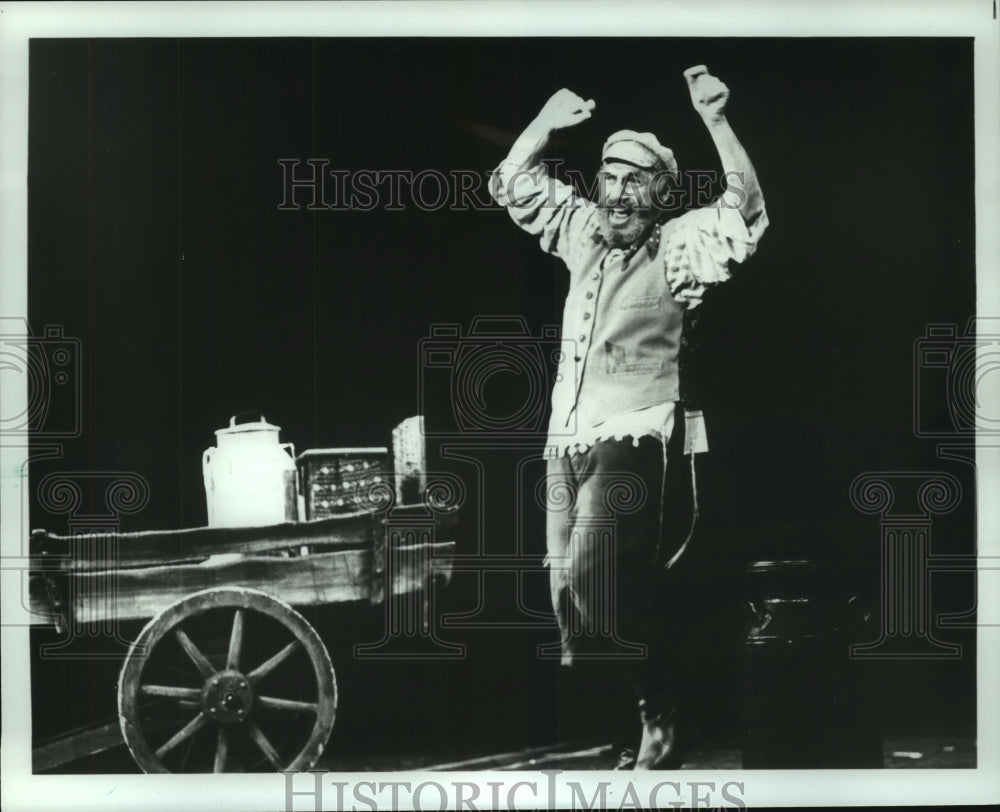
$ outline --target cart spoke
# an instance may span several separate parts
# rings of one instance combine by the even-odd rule
[[[156,756],[161,759],[168,753],[184,741],[193,735],[207,722],[207,717],[202,713],[200,713],[172,737],[164,744],[156,750]]]
[[[227,660],[227,669],[232,670],[238,670],[242,644],[243,633],[244,609],[237,609],[234,615]]]
[[[279,755],[265,735],[260,729],[252,720],[248,720],[246,724],[247,731],[253,740],[275,768],[280,770],[282,766]]]
[[[309,712],[316,713],[318,709],[318,705],[314,703],[270,697],[258,696],[255,701],[262,707],[280,711],[303,712]]]
[[[174,635],[182,647],[197,667],[202,676],[206,678],[213,676],[216,672],[216,670],[184,631],[178,628],[174,630]]]
[[[217,745],[215,755],[213,770],[215,773],[224,772],[228,753],[229,741],[228,734],[226,728],[220,727],[218,731]]]
[[[294,640],[276,654],[248,674],[248,679],[252,682],[258,681],[274,670],[290,656],[291,656],[300,645],[299,640]]]
[[[140,686],[140,693],[146,696],[163,697],[181,700],[192,700],[196,701],[200,699],[202,693],[199,689],[174,686],[156,685],[151,684]]]

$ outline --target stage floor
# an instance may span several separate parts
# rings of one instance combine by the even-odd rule
[[[315,768],[336,771],[463,770],[529,770],[533,769],[596,770],[609,769],[614,760],[611,744],[596,742],[579,742],[560,745],[532,747],[517,751],[478,754],[454,759],[436,760],[429,755],[378,753],[347,759],[335,756],[322,760]],[[898,735],[885,737],[883,747],[884,767],[888,769],[968,769],[976,767],[976,742],[972,736],[940,736]],[[681,769],[702,770],[741,769],[741,754],[738,743],[721,739],[702,743],[692,749]]]

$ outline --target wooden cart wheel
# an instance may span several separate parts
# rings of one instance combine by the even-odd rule
[[[261,765],[268,770],[309,770],[321,754],[333,727],[337,703],[336,679],[327,650],[312,626],[291,606],[255,589],[220,586],[193,593],[168,607],[142,629],[123,665],[118,688],[119,719],[124,738],[137,764],[146,772],[217,772],[250,771]],[[164,718],[171,724],[164,733]]]

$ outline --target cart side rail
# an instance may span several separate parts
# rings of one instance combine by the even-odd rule
[[[119,532],[99,534],[58,535],[42,530],[32,531],[29,550],[33,561],[44,567],[75,571],[116,570],[164,565],[202,562],[214,556],[235,554],[254,555],[278,554],[304,546],[338,548],[357,548],[371,545],[381,529],[381,517],[372,513],[355,513],[311,522],[292,522],[261,527],[221,528],[197,528],[165,531]]]
[[[415,505],[389,511],[356,513],[316,521],[247,528],[199,528],[187,530],[62,536],[35,530],[31,540],[30,610],[33,624],[54,624],[61,632],[71,625],[150,617],[194,589],[234,584],[270,591],[295,604],[308,605],[365,600],[380,604],[387,596],[418,590],[430,576],[450,578],[455,542],[447,531],[455,527],[455,511],[436,511]]]

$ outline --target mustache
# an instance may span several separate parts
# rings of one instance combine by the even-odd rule
[[[632,211],[647,208],[638,204],[636,201],[627,199],[606,199],[599,202],[599,208],[606,210],[621,208]]]

